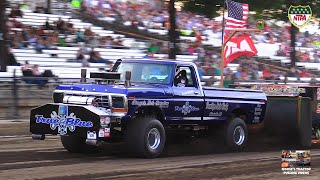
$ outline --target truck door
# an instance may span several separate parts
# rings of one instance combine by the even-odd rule
[[[202,119],[203,107],[204,103],[203,92],[196,77],[196,72],[193,66],[178,66],[176,70],[173,87],[174,99],[174,106],[172,107],[174,112],[172,121],[173,120],[197,121]]]

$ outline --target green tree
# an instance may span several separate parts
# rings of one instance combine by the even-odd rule
[[[320,18],[320,8],[318,8],[320,5],[320,0],[277,0],[273,1],[259,0],[233,0],[241,3],[248,3],[251,11],[256,11],[255,17],[260,18],[267,17],[279,19],[284,20],[288,20],[287,15],[287,11],[290,5],[309,5],[312,9],[313,13],[313,17]],[[209,17],[214,17],[218,15],[217,11],[222,10],[225,0],[184,0],[184,9],[195,13],[205,15]]]
[[[223,5],[223,1],[211,0],[189,0],[185,1],[181,1],[184,2],[184,9],[191,12],[207,16],[208,17],[214,17],[218,16],[218,15],[217,11],[222,10]]]

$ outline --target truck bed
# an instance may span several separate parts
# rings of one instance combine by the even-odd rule
[[[265,100],[267,99],[265,94],[261,91],[253,90],[249,90],[224,88],[207,87],[203,87],[204,95],[207,98],[217,98],[236,99],[261,100]]]

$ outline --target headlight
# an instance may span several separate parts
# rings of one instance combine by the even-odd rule
[[[124,108],[124,98],[122,97],[112,97],[112,107],[115,108]]]
[[[113,96],[111,97],[112,103],[112,112],[126,113],[128,112],[126,103],[128,102],[125,99],[125,97],[117,96]]]
[[[110,124],[111,120],[111,118],[109,117],[102,117],[100,120],[100,124],[102,125],[106,125]]]
[[[64,94],[59,92],[54,92],[53,95],[53,102],[56,103],[63,103]]]
[[[102,107],[107,109],[110,108],[109,103],[109,97],[107,96],[98,96],[100,97],[95,97],[95,98],[91,100],[91,104],[96,107]]]

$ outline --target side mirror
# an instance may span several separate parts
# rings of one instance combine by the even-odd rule
[[[125,74],[125,85],[126,87],[130,87],[131,85],[131,71],[126,71]]]

